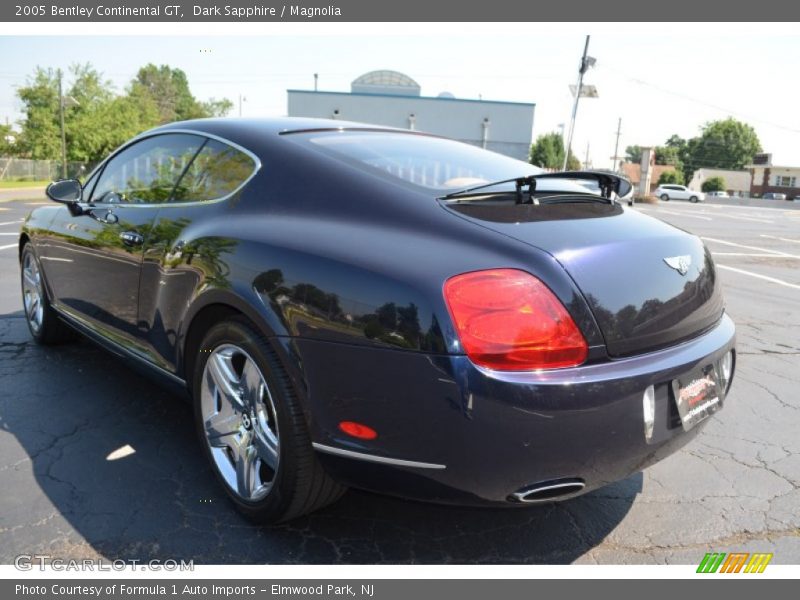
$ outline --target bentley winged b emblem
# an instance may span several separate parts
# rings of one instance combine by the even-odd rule
[[[682,275],[686,275],[691,265],[691,255],[680,255],[682,256],[666,257],[663,259],[666,264],[677,271]]]

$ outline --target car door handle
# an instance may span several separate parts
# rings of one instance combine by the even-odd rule
[[[126,246],[135,246],[142,245],[144,240],[143,236],[135,232],[126,231],[120,234],[120,238]]]

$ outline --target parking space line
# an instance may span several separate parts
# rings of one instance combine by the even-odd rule
[[[752,250],[764,253],[768,253],[777,256],[792,258],[800,258],[800,256],[779,251],[741,244],[709,237],[701,237],[703,240],[721,244],[736,247]]]
[[[12,221],[2,222],[1,221],[0,226],[13,225],[15,225],[23,222],[24,220],[25,219],[20,219],[16,221]]]
[[[758,253],[732,252],[716,252],[712,251],[713,256],[726,256],[749,257],[754,257],[777,258],[794,258],[790,257],[779,256],[774,254]],[[800,257],[793,257],[799,259]]]
[[[19,234],[19,232],[0,232],[0,236],[18,236]]]
[[[4,250],[12,248],[17,248],[19,244],[15,243],[13,244],[0,246],[0,250]]]
[[[675,212],[663,209],[659,209],[658,213],[659,212],[666,214],[674,215],[679,216],[684,216],[708,221],[712,221],[713,219],[709,217],[687,213],[681,212]]]
[[[788,242],[799,244],[800,244],[800,240],[780,237],[764,234],[760,234],[760,238],[761,237],[778,240]]]
[[[659,208],[647,208],[641,207],[645,210],[652,210],[658,213],[668,214],[672,215],[712,221],[715,220],[711,217],[703,216],[709,214],[704,211],[700,211],[700,215],[693,212],[670,210]],[[727,213],[714,214],[713,217],[726,217],[734,219],[769,224],[774,224],[775,221],[763,218],[735,215],[725,212]]]
[[[774,224],[774,221],[766,219],[760,218],[739,216],[727,213],[723,213],[718,216],[725,217],[740,220],[750,221],[763,223],[770,224]]]
[[[745,270],[725,265],[717,264],[717,268],[734,272],[756,278],[794,289],[800,290],[800,285],[791,283],[775,278]]]

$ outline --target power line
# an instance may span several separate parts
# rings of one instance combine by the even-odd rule
[[[775,128],[795,133],[800,133],[800,129],[784,126],[762,118],[725,107],[672,90],[667,89],[661,86],[641,79],[637,77],[631,77],[616,69],[604,65],[605,69],[623,78],[628,81],[644,86],[649,87],[666,94],[681,98],[687,101],[703,105],[725,113],[765,124]]]

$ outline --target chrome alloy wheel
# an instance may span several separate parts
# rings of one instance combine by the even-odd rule
[[[22,269],[22,279],[23,301],[26,317],[33,333],[38,334],[41,329],[44,317],[43,294],[44,293],[39,268],[35,257],[30,250],[24,254]]]
[[[267,495],[276,479],[279,463],[279,434],[275,406],[265,379],[255,362],[243,349],[232,344],[223,344],[213,349],[204,368],[201,386],[201,408],[205,435],[214,462],[222,478],[233,493],[242,500],[253,502],[261,500]]]

